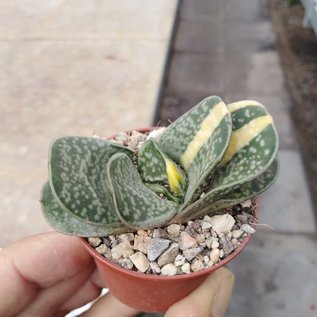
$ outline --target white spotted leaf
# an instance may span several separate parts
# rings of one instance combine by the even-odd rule
[[[138,159],[138,167],[140,175],[144,182],[149,183],[156,183],[168,185],[171,191],[177,196],[181,197],[184,195],[187,183],[187,178],[185,172],[162,151],[159,146],[153,138],[150,138],[144,143],[139,152]]]
[[[169,126],[158,139],[158,144],[169,157],[182,166],[187,173],[188,179],[188,186],[184,202],[184,206],[192,199],[194,194],[211,174],[223,156],[229,143],[231,132],[231,118],[226,106],[219,97],[213,96],[205,99]]]
[[[51,189],[55,199],[61,208],[88,222],[108,225],[115,224],[119,222],[112,200],[112,194],[107,183],[107,163],[112,156],[117,153],[125,153],[132,159],[133,152],[127,148],[100,138],[89,137],[64,137],[56,140],[52,145],[50,150],[49,165],[49,180]]]
[[[57,231],[66,234],[79,236],[83,237],[100,236],[105,236],[116,233],[117,234],[128,232],[132,228],[126,227],[120,220],[116,223],[112,223],[110,226],[87,223],[84,220],[77,217],[73,214],[62,209],[55,199],[50,188],[49,183],[46,183],[42,191],[41,203],[44,216],[53,228]]]
[[[123,154],[115,154],[110,160],[108,164],[108,178],[113,194],[113,198],[118,215],[122,221],[132,228],[142,228],[147,229],[159,226],[165,224],[173,217],[177,210],[177,204],[165,199],[162,199],[151,190],[145,186],[136,168],[127,155]]]

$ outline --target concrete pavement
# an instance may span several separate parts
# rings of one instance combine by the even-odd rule
[[[265,2],[261,0],[221,1],[200,0],[196,1],[183,0],[180,10],[180,16],[161,113],[163,118],[168,118],[172,121],[199,101],[209,95],[220,95],[227,103],[245,99],[254,99],[263,103],[274,117],[280,139],[280,147],[279,156],[281,168],[279,177],[275,185],[260,197],[260,225],[248,248],[228,266],[236,274],[236,284],[228,314],[229,317],[260,317],[317,316],[317,283],[317,241],[314,214],[298,144],[296,138],[296,128],[292,122],[290,114],[291,101],[288,96],[280,63],[274,34]]]
[[[176,11],[177,0],[162,0],[146,3],[142,0],[112,1],[85,0],[80,2],[74,0],[66,1],[62,0],[40,2],[32,0],[22,1],[15,0],[0,3],[0,111],[1,115],[0,136],[0,218],[0,248],[21,237],[50,229],[42,218],[39,202],[41,187],[47,177],[47,155],[49,145],[52,139],[62,135],[91,135],[96,131],[99,135],[108,136],[120,131],[132,128],[148,126],[151,122],[157,100]]]

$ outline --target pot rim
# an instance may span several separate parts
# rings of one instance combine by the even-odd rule
[[[182,274],[171,276],[160,275],[152,274],[148,274],[127,269],[126,269],[115,263],[107,259],[95,250],[95,248],[90,245],[86,239],[87,238],[80,237],[80,239],[87,250],[98,260],[106,265],[110,266],[114,270],[118,272],[122,272],[123,274],[128,275],[135,278],[140,278],[148,280],[158,280],[156,281],[171,280],[177,281],[179,280],[194,279],[211,273],[217,269],[225,265],[239,255],[250,241],[252,235],[250,234],[245,237],[241,243],[232,253],[222,260],[216,264],[209,268],[206,268],[200,271],[196,272],[192,272],[188,274]],[[258,214],[259,202],[257,197],[253,199],[254,205],[255,203],[254,210],[255,222],[251,225],[254,229],[258,221]]]

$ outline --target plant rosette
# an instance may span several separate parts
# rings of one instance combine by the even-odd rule
[[[143,129],[128,133],[121,133],[109,140],[96,137],[62,137],[53,142],[49,154],[49,180],[43,188],[41,202],[44,215],[51,226],[60,232],[81,237],[84,245],[93,256],[100,272],[111,292],[124,303],[144,311],[164,311],[172,304],[190,293],[211,273],[237,256],[248,242],[257,220],[257,209],[254,198],[272,185],[278,172],[277,150],[278,140],[272,118],[263,105],[255,101],[246,100],[226,105],[219,97],[211,96],[202,101],[165,129]],[[226,219],[231,224],[221,233],[216,221]],[[173,225],[179,231],[179,235],[166,237],[161,232],[168,232]],[[161,259],[169,249],[172,255],[169,263]],[[136,247],[136,242],[131,237],[146,241],[143,246]],[[153,244],[160,250],[160,254],[149,247]],[[242,209],[246,201],[254,203]],[[123,244],[128,248],[124,251],[120,250]],[[243,210],[242,214],[237,214],[237,208]],[[242,221],[243,216],[252,221]],[[215,261],[215,252],[220,253]]]

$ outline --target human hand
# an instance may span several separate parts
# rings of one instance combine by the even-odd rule
[[[54,317],[65,316],[68,312],[97,298],[100,294],[102,287],[105,287],[100,278],[93,260],[82,246],[77,238],[54,233],[49,233],[23,239],[0,252],[0,317]],[[224,316],[231,295],[234,279],[232,273],[225,269],[219,269],[208,278],[199,288],[183,299],[171,306],[166,313],[165,317],[191,316],[196,317],[214,316]],[[98,317],[104,316],[131,317],[136,315],[138,311],[122,303],[109,293],[96,301],[90,310],[82,315],[82,317]]]

